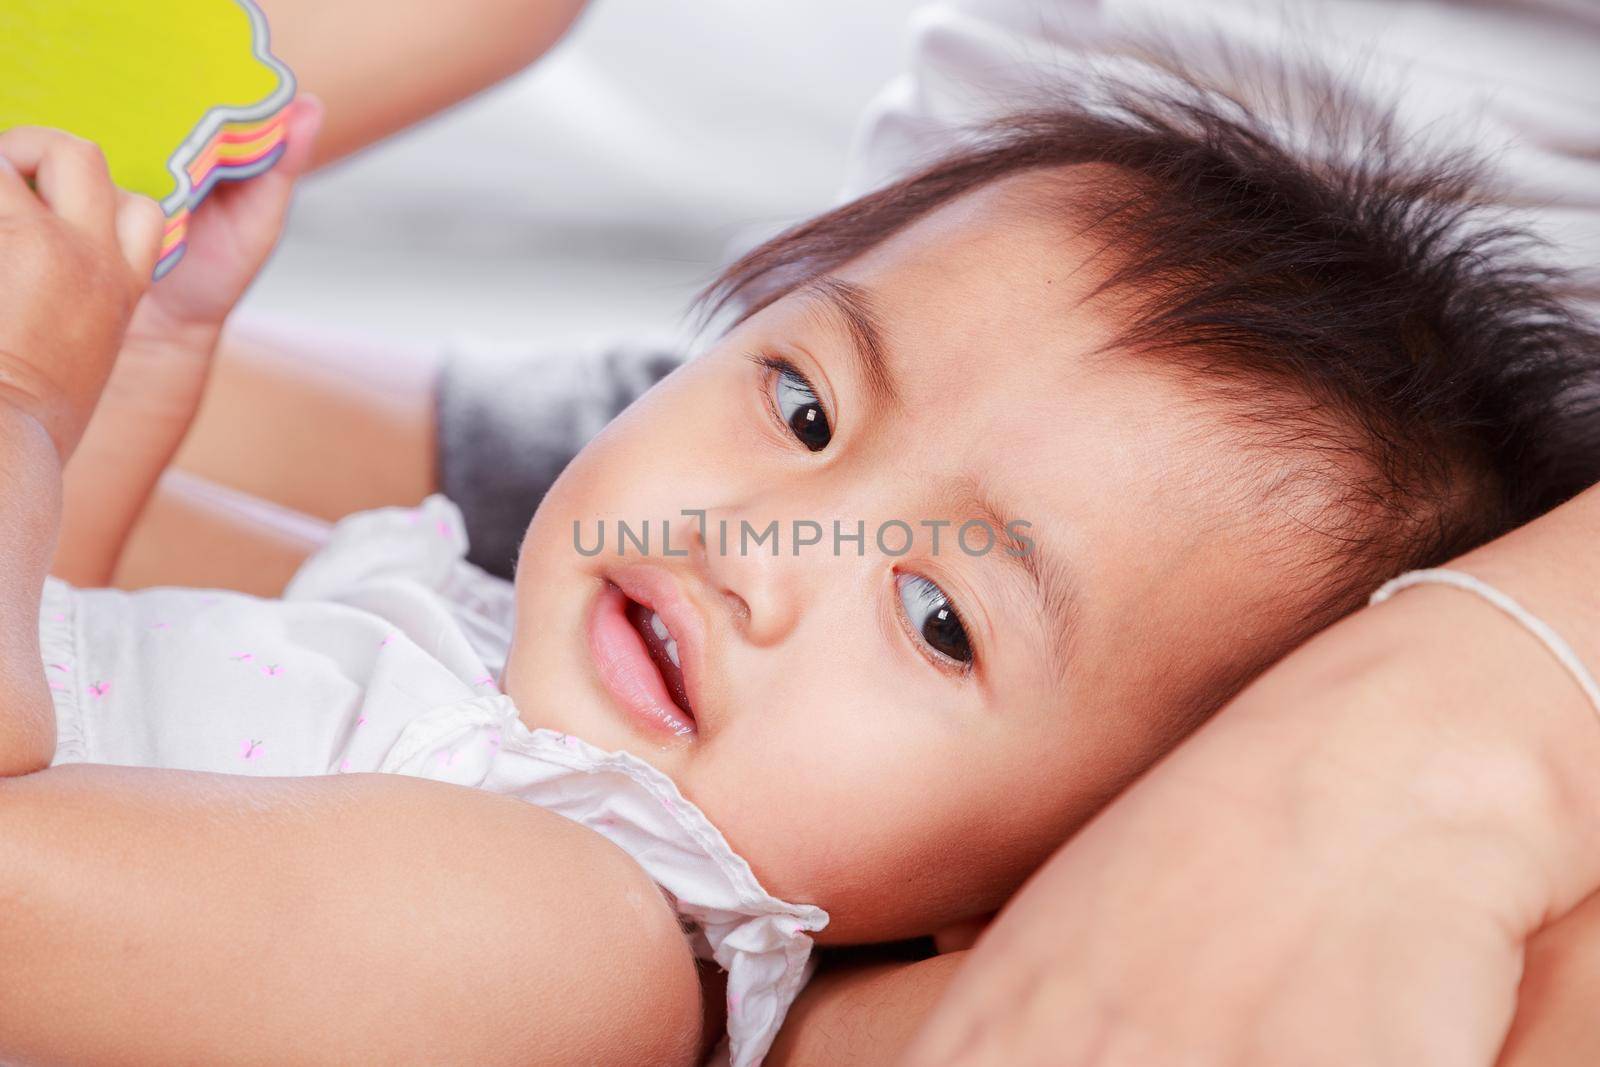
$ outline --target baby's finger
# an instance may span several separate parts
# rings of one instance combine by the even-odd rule
[[[32,177],[39,196],[58,216],[96,234],[109,236],[114,226],[116,207],[116,188],[111,181],[105,158],[98,145],[56,129],[34,126],[17,126],[0,133],[0,155],[6,156],[23,176]]]
[[[166,216],[160,206],[148,197],[119,190],[119,202],[116,218],[116,229],[122,253],[138,279],[147,283],[155,267],[165,230]]]
[[[5,155],[0,154],[0,214],[14,214],[41,207],[39,201],[23,177]]]

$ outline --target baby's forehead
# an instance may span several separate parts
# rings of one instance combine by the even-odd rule
[[[1058,168],[1051,171],[1027,172],[981,186],[934,209],[830,274],[870,293],[870,303],[895,351],[914,361],[919,379],[951,388],[972,389],[1008,366],[1024,369],[1039,383],[1067,381],[1113,352],[1128,321],[1120,294],[1105,289],[1115,260],[1094,229],[1084,229],[1062,205],[1082,179]],[[1119,358],[1108,369],[1117,373],[1133,365]]]
[[[1157,358],[1140,358],[1120,346],[1122,324],[1115,301],[1095,293],[1108,271],[1101,247],[1041,210],[1040,177],[1024,175],[1023,180],[998,181],[952,201],[807,288],[803,300],[816,327],[829,334],[842,352],[869,347],[896,387],[895,418],[878,421],[899,448],[960,458],[976,480],[1013,483],[1049,511],[1048,489],[1070,483],[1087,471],[1126,480],[1124,490],[1153,483],[1157,471],[1168,488],[1201,476],[1227,454],[1226,412],[1204,401],[1185,376]]]
[[[1161,596],[1178,605],[1210,599],[1219,612],[1270,594],[1308,546],[1327,497],[1278,487],[1309,484],[1295,472],[1316,467],[1315,456],[1270,444],[1240,414],[1171,354],[1140,353],[1124,347],[1116,301],[1093,296],[1110,269],[1106,249],[1068,223],[1039,210],[1040,189],[994,184],[942,207],[833,273],[862,297],[878,321],[885,360],[900,387],[902,404],[875,427],[882,454],[909,484],[966,479],[1003,504],[1004,517],[1026,520],[1037,538],[1072,563],[1087,602],[1164,613]],[[1233,382],[1239,394],[1266,395],[1269,383]],[[852,343],[843,329],[838,344]]]
[[[1096,227],[1078,218],[1071,208],[1076,189],[1087,188],[1086,179],[1076,173],[1085,167],[1024,172],[982,185],[951,199],[900,229],[843,267],[838,274],[871,273],[885,290],[934,291],[946,294],[967,290],[990,299],[963,302],[951,309],[982,313],[1000,294],[1010,292],[1015,299],[1000,301],[1011,308],[1049,298],[1037,310],[1058,309],[1085,301],[1109,275],[1112,261]]]

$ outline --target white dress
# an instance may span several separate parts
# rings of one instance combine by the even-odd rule
[[[269,776],[378,772],[407,774],[515,795],[580,822],[628,850],[675,904],[699,956],[716,959],[728,972],[728,1033],[718,1054],[738,1067],[759,1063],[812,967],[810,933],[827,924],[825,911],[772,898],[720,833],[665,775],[628,753],[605,753],[576,737],[524,726],[510,698],[496,688],[512,634],[513,586],[464,560],[467,541],[459,510],[445,496],[433,495],[416,508],[384,508],[352,515],[335,525],[331,542],[304,563],[279,600],[203,588],[78,589],[52,577],[45,583],[39,623],[44,665],[58,720],[56,763],[87,762]]]

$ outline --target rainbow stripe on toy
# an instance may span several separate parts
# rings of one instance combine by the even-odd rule
[[[176,211],[164,204],[169,214],[155,275],[160,278],[178,261],[184,250],[188,221],[191,213],[219,181],[244,179],[262,173],[276,162],[285,149],[285,113],[281,110],[269,118],[258,122],[227,123],[184,169],[190,191],[188,202],[176,204]]]
[[[9,73],[0,86],[0,129],[19,124],[47,125],[68,130],[101,144],[118,185],[157,199],[168,216],[156,277],[166,274],[182,257],[189,218],[219,181],[250,178],[273,166],[285,148],[285,111],[295,92],[294,75],[270,51],[267,20],[252,0],[0,0],[0,69]]]

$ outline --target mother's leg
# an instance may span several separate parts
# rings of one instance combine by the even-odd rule
[[[184,471],[310,516],[332,521],[352,512],[380,506],[415,504],[436,488],[434,389],[440,359],[434,347],[293,327],[266,320],[234,318],[224,335],[199,413],[173,464]]]
[[[594,433],[686,358],[682,352],[655,339],[490,347],[428,346],[302,330],[254,319],[229,325],[200,412],[173,464],[188,479],[165,478],[159,483],[130,541],[144,562],[119,569],[119,584],[153,582],[197,545],[183,532],[201,527],[218,531],[211,544],[232,539],[234,507],[221,525],[195,522],[195,494],[183,490],[198,481],[241,493],[303,516],[330,522],[354,511],[390,505],[413,505],[433,491],[445,492],[463,511],[471,547],[469,558],[491,572],[509,578],[523,533],[547,488]],[[273,589],[292,559],[272,536],[264,556],[273,565],[246,571]],[[206,578],[215,583],[240,570],[236,567]],[[252,547],[239,558],[251,561],[264,553]]]

